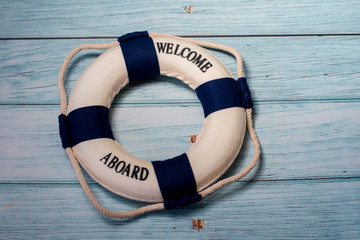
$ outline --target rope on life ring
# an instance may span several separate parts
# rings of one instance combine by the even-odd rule
[[[217,190],[231,183],[240,179],[249,173],[256,165],[260,157],[260,145],[253,126],[252,113],[252,104],[249,90],[244,76],[242,58],[239,52],[233,48],[225,45],[187,38],[176,37],[171,35],[156,33],[149,33],[147,37],[154,38],[169,38],[183,41],[207,48],[217,49],[231,53],[237,59],[237,67],[238,87],[243,95],[242,98],[242,103],[246,113],[246,125],[250,136],[254,144],[254,154],[253,158],[247,167],[235,175],[218,181],[210,186],[206,186],[194,195],[190,196],[191,199],[185,199],[190,197],[185,195],[179,204],[176,199],[173,201],[166,201],[159,203],[152,204],[133,210],[125,212],[117,212],[109,210],[101,205],[91,191],[84,177],[74,150],[72,145],[68,143],[66,134],[68,130],[66,124],[68,112],[68,103],[64,85],[64,77],[66,70],[72,59],[76,54],[83,50],[90,49],[106,49],[119,46],[123,42],[138,38],[144,36],[143,31],[130,34],[124,35],[114,42],[105,44],[84,44],[74,48],[66,58],[60,70],[58,81],[61,99],[61,104],[59,120],[60,122],[60,134],[63,142],[63,146],[66,150],[78,179],[85,193],[95,207],[103,214],[110,217],[119,218],[128,218],[140,215],[152,211],[182,206],[194,202],[198,201]],[[210,64],[199,70],[206,71]]]

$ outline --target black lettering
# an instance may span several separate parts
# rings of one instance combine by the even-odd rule
[[[178,50],[180,45],[178,44],[177,43],[174,53],[174,55],[178,56],[181,54],[177,52],[179,51]]]
[[[125,161],[121,160],[119,162],[119,158],[117,156],[113,155],[112,159],[110,160],[112,153],[109,153],[99,160],[105,164],[108,168],[113,169],[117,173],[122,173],[120,174],[125,175],[128,177],[142,181],[145,181],[148,177],[149,173],[148,169],[144,167],[140,167],[136,165],[134,165],[132,171],[131,170],[132,166],[129,162],[128,165]],[[130,174],[130,170],[131,172],[131,177]]]
[[[115,168],[115,172],[120,173],[124,170],[126,163],[123,161],[119,161],[116,166]]]
[[[134,164],[133,172],[132,170],[131,178],[139,179],[138,178],[138,174],[140,170],[140,167],[135,165]]]
[[[167,43],[159,42],[157,42],[158,52],[160,53],[164,53],[165,51],[165,50]]]
[[[213,66],[210,62],[207,62],[204,66],[199,69],[203,72],[206,72],[209,68]]]
[[[166,53],[168,54],[172,54],[173,53],[172,49],[174,44],[172,43],[166,43],[167,45]]]
[[[174,47],[174,43],[157,42],[157,44],[158,52],[161,53],[172,54],[177,56],[181,56],[182,58],[186,58],[186,59],[194,64],[204,73],[210,68],[214,65],[213,64],[207,60],[208,59],[202,56],[202,55],[188,47],[185,47],[181,49],[181,45],[177,43]],[[106,158],[103,159],[106,161]]]
[[[123,171],[122,174],[124,175],[125,172],[127,174],[125,175],[129,177],[130,170],[130,166],[131,166],[129,163]]]
[[[188,57],[184,55],[185,50],[188,50],[190,52],[191,49],[186,47],[182,49],[180,55],[184,58]]]
[[[197,54],[197,52],[193,51],[191,51],[188,55],[187,57],[188,61],[192,61],[196,58]],[[192,55],[194,56],[191,56]]]
[[[110,168],[114,168],[114,167],[119,160],[118,157],[114,156],[112,160],[111,160],[107,166]]]
[[[200,53],[192,62],[200,68],[201,68],[201,65],[205,62],[206,62],[207,59],[205,58],[201,59],[202,55]]]
[[[108,154],[102,158],[101,157],[100,161],[105,160],[104,163],[106,165],[108,160],[110,157],[112,153],[110,153]]]
[[[149,170],[146,168],[142,167],[140,173],[140,175],[139,180],[143,181],[146,180],[149,174]]]

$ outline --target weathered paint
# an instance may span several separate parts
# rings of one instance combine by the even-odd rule
[[[85,2],[1,1],[0,18],[2,25],[0,29],[0,181],[0,239],[57,239],[97,239],[101,238],[146,239],[190,238],[219,239],[356,239],[360,238],[360,166],[359,161],[360,147],[360,5],[359,1],[270,1],[197,1],[191,2],[195,10],[189,15],[185,10],[186,4],[181,1],[103,1]],[[254,121],[263,149],[260,166],[250,176],[219,191],[200,202],[181,209],[156,212],[130,220],[114,220],[104,217],[94,209],[81,190],[58,136],[57,116],[59,112],[59,96],[57,88],[57,75],[63,60],[70,50],[81,43],[113,41],[116,36],[136,30],[146,30],[181,35],[195,35],[204,39],[229,45],[239,50],[244,56],[246,75],[255,100]],[[130,152],[143,159],[152,160],[163,159],[180,154],[190,147],[189,136],[200,131],[202,124],[202,110],[194,92],[179,81],[161,77],[150,82],[128,87],[116,98],[111,116],[115,136]],[[128,210],[144,205],[114,195],[101,188],[86,176],[100,201],[113,210]],[[75,58],[68,71],[66,88],[69,93],[81,71],[102,51],[87,51]],[[253,151],[250,139],[246,136],[244,146],[235,163],[225,175],[229,176],[242,168],[250,161]],[[215,52],[218,57],[235,73],[235,60],[230,56]],[[192,220],[203,219],[206,227],[200,232],[193,229]],[[97,40],[93,37],[111,37]]]

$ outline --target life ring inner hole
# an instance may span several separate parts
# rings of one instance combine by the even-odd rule
[[[189,141],[190,136],[198,134],[203,126],[203,110],[200,102],[194,90],[177,78],[162,75],[126,86],[116,95],[111,105],[110,112],[110,123],[115,139],[130,153],[136,157],[148,161],[156,161],[168,159],[174,156],[177,156],[186,151],[193,144]]]

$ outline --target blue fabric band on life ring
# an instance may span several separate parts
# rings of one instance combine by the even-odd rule
[[[237,79],[238,88],[240,92],[242,101],[243,107],[247,109],[253,107],[253,104],[250,90],[248,86],[247,81],[245,77],[244,77]]]
[[[62,146],[65,150],[67,147],[71,147],[70,136],[68,129],[67,119],[66,115],[62,114],[61,113],[58,117],[59,125],[59,131],[62,144]]]
[[[149,35],[147,31],[135,31],[137,32],[133,32],[125,34],[119,37],[118,37],[117,41],[120,43],[131,40],[136,38],[145,37],[149,37]]]
[[[109,121],[109,109],[104,106],[90,106],[76,109],[72,111],[66,116],[62,114],[59,117],[59,121],[60,135],[62,142],[63,147],[65,148],[74,146],[81,142],[94,139],[103,138],[107,138],[114,139],[114,138]]]
[[[209,81],[199,86],[195,90],[200,101],[203,107],[204,111],[205,118],[212,113],[227,108],[236,107],[251,108],[252,106],[251,94],[247,85],[245,78],[239,78],[238,81],[231,78],[222,78]]]
[[[152,38],[150,38],[147,32],[136,32],[134,33],[128,34],[118,38],[120,45],[124,58],[127,70],[130,84],[131,83],[148,78],[160,75],[160,69],[156,51]]]
[[[201,200],[201,196],[197,192],[196,181],[188,158],[185,152],[184,154],[178,156],[164,161],[154,161],[152,162],[164,202],[165,208],[168,209],[185,206],[191,203],[196,202]]]

